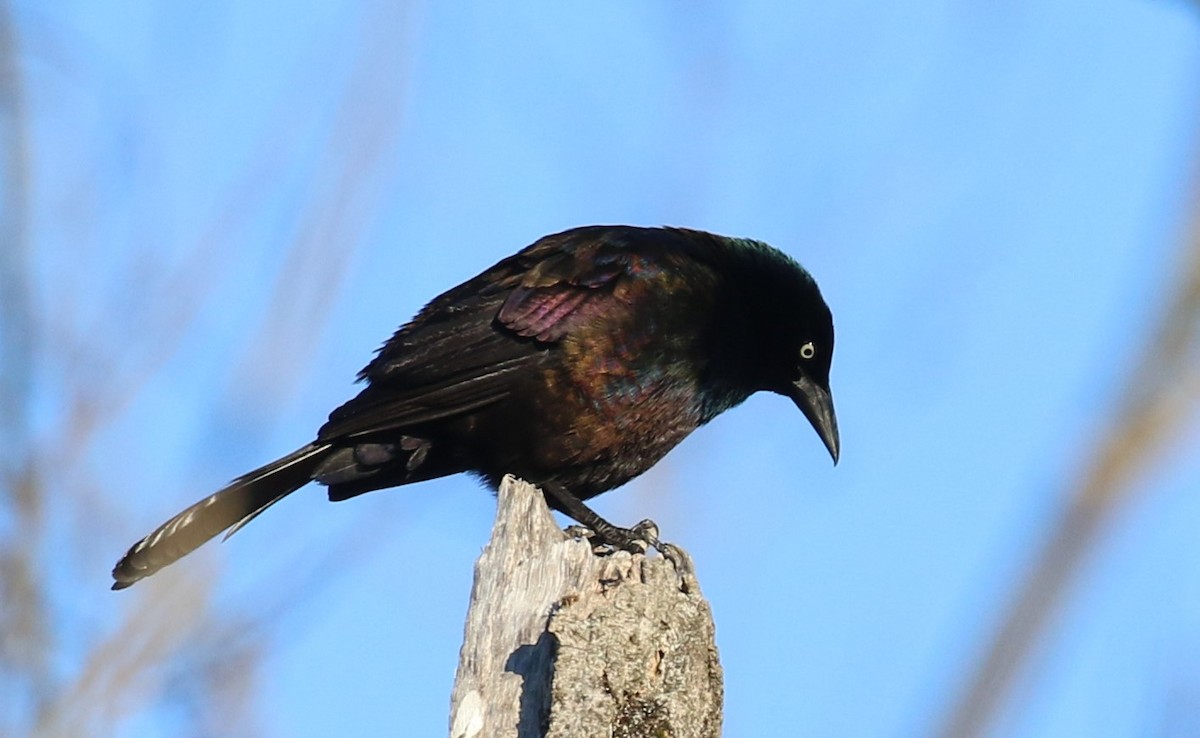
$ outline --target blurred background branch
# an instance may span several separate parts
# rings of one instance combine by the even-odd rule
[[[33,461],[29,427],[35,328],[33,323],[29,277],[30,270],[27,225],[29,172],[25,104],[17,34],[10,5],[0,1],[0,245],[0,446],[7,451],[0,455],[0,559],[0,668],[4,681],[22,685],[21,691],[10,691],[0,706],[7,709],[32,693],[42,692],[51,685],[46,597],[37,580],[37,571],[32,553],[44,531],[44,505]],[[0,729],[8,723],[0,713]]]
[[[315,587],[314,577],[263,570],[256,578],[253,610],[219,606],[202,569],[181,570],[125,598],[119,622],[106,623],[99,612],[79,612],[79,603],[110,596],[98,575],[142,530],[129,524],[145,517],[111,507],[114,501],[138,499],[113,488],[116,478],[93,464],[95,445],[197,333],[197,321],[220,297],[223,283],[256,253],[245,246],[245,224],[263,208],[272,189],[279,186],[279,132],[292,126],[297,110],[281,105],[242,170],[191,243],[174,244],[134,237],[123,254],[108,253],[104,270],[89,270],[82,253],[101,240],[100,223],[81,218],[70,224],[80,241],[53,260],[49,274],[30,259],[35,237],[29,230],[33,181],[40,163],[30,152],[24,83],[39,49],[21,48],[22,35],[8,3],[0,3],[0,442],[0,676],[0,734],[69,737],[113,734],[119,725],[167,711],[180,735],[253,735],[262,731],[257,715],[260,663],[273,631],[262,627]],[[304,192],[299,205],[286,209],[278,232],[290,234],[261,320],[242,321],[251,338],[245,359],[259,371],[236,371],[223,391],[235,397],[261,396],[260,407],[277,408],[294,388],[379,200],[380,168],[393,154],[401,127],[397,79],[402,76],[393,37],[380,29],[395,28],[399,12],[380,3],[361,16],[355,64],[343,80],[340,109],[328,129],[316,175],[293,188]],[[196,489],[163,496],[158,515],[170,514],[173,500],[206,492]],[[80,192],[99,192],[104,185],[96,178],[70,184]],[[51,191],[45,198],[71,200],[71,194]],[[288,360],[263,363],[262,353]],[[342,556],[350,547],[327,542]],[[122,525],[96,525],[124,518]],[[151,224],[152,214],[135,216]]]
[[[1096,440],[1078,476],[1066,489],[1064,510],[1043,547],[1017,587],[1010,604],[960,699],[953,704],[939,733],[946,738],[971,738],[990,734],[998,713],[1029,676],[1031,661],[1059,622],[1057,618],[1084,570],[1138,496],[1154,488],[1144,483],[1147,472],[1181,449],[1194,420],[1200,395],[1200,209],[1196,209],[1181,244],[1158,325],[1144,334],[1150,339],[1139,347],[1136,336],[1112,336],[1115,343],[1123,348],[1136,347],[1137,363],[1119,394],[1111,420]],[[1199,187],[1190,201],[1200,202]]]

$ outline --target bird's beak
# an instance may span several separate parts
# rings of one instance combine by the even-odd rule
[[[812,425],[824,443],[836,465],[839,458],[840,442],[836,417],[830,391],[807,377],[803,377],[793,383],[790,396]]]

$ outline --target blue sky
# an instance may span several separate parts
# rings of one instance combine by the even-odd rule
[[[1032,560],[1162,305],[1193,190],[1199,21],[1185,2],[788,3],[390,4],[207,3],[182,10],[138,2],[19,4],[37,180],[33,230],[43,301],[52,301],[60,268],[82,267],[69,286],[78,316],[127,289],[128,322],[96,327],[115,342],[157,303],[127,281],[129,265],[148,258],[172,266],[201,253],[191,284],[206,300],[187,337],[108,427],[91,457],[123,502],[130,541],[227,479],[307,441],[379,343],[431,297],[546,233],[585,223],[678,224],[767,240],[796,257],[816,276],[834,313],[838,336],[832,383],[842,431],[842,462],[834,469],[802,416],[782,398],[759,396],[703,428],[643,478],[596,501],[599,512],[619,523],[654,517],[666,537],[690,550],[713,608],[727,683],[726,736],[924,736],[962,685],[1024,567]],[[223,602],[251,612],[262,570],[321,565],[320,586],[280,620],[265,667],[261,711],[270,736],[436,734],[444,728],[474,559],[487,539],[494,503],[462,476],[330,505],[316,487],[293,496],[230,541],[178,567],[214,565]],[[1165,735],[1177,694],[1200,691],[1200,593],[1196,460],[1169,453],[1082,572],[996,736]],[[296,316],[286,344],[256,332],[287,249],[304,229],[329,273],[295,288],[331,294],[317,314]],[[113,552],[95,565],[94,590],[77,598],[112,615],[140,601],[105,592]],[[167,732],[172,716],[150,712],[125,725],[124,736]],[[333,195],[347,198],[330,221],[308,222],[296,214]]]

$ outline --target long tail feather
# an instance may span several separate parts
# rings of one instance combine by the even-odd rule
[[[225,530],[231,528],[230,535],[273,504],[310,481],[314,472],[329,450],[330,445],[313,443],[303,447],[292,453],[236,479],[227,486],[180,512],[130,548],[113,569],[114,590],[123,589],[169,565]]]

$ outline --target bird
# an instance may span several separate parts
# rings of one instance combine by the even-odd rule
[[[833,317],[813,277],[792,258],[764,242],[684,228],[594,225],[548,235],[435,298],[390,337],[357,377],[364,389],[330,414],[311,443],[244,475],[171,518],[130,548],[113,569],[113,590],[125,588],[171,564],[225,530],[227,538],[290,493],[314,481],[326,487],[330,501],[342,501],[364,493],[466,472],[495,489],[509,473],[540,487],[548,503],[618,549],[646,540],[645,530],[612,526],[583,502],[622,485],[649,469],[693,431],[762,390],[789,397],[812,425],[836,465],[840,454],[840,439],[829,382],[834,345]]]

